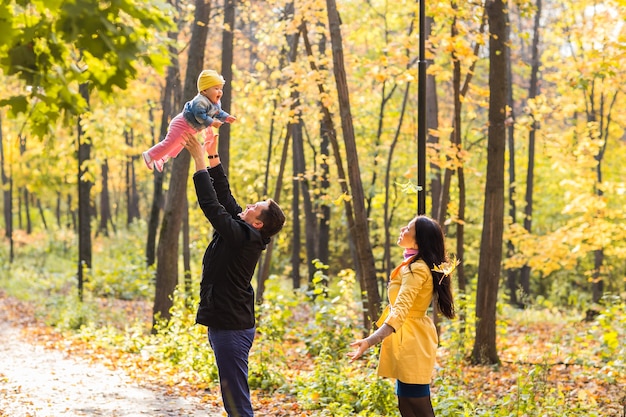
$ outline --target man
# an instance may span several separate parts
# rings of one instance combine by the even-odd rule
[[[255,336],[254,291],[250,283],[257,263],[270,238],[281,230],[285,221],[285,216],[278,204],[271,199],[247,205],[245,211],[240,207],[231,193],[228,181],[217,153],[217,140],[209,130],[204,148],[194,137],[187,138],[185,145],[195,162],[196,169],[193,178],[200,207],[214,229],[214,235],[204,254],[200,290],[200,301],[195,322],[208,327],[208,338],[216,358],[224,407],[229,417],[253,417],[248,380],[248,356]],[[204,152],[208,153],[208,169]]]

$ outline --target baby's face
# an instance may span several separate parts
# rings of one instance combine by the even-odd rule
[[[203,91],[203,94],[214,104],[218,103],[221,98],[223,94],[223,85],[217,85],[209,88]]]

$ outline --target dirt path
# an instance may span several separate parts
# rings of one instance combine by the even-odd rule
[[[132,381],[122,371],[113,371],[102,365],[89,363],[82,359],[69,358],[66,353],[28,343],[22,336],[22,328],[8,321],[0,311],[0,417],[39,417],[88,416],[127,417],[141,416],[160,417],[172,417],[193,416],[216,417],[222,416],[222,411],[203,404],[196,398],[182,398],[167,394],[163,389],[140,386]]]

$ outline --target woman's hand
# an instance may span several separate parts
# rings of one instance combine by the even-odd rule
[[[352,352],[348,353],[348,357],[350,357],[350,362],[352,362],[357,359],[361,357],[363,354],[370,346],[367,340],[366,339],[362,339],[354,342],[350,344],[350,346],[355,348],[356,349]]]

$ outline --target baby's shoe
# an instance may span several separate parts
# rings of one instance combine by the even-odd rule
[[[154,166],[158,172],[163,172],[163,167],[166,160],[163,158],[164,159],[159,159],[161,160],[154,161]]]
[[[142,155],[145,163],[147,167],[151,170],[153,169],[154,162],[147,152],[143,152]]]

